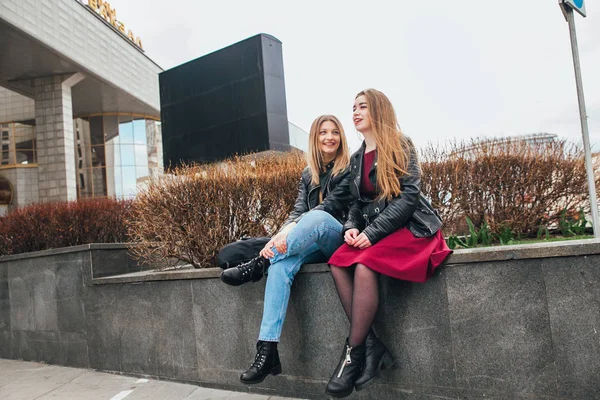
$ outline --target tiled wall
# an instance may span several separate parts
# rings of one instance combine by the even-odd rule
[[[35,119],[34,103],[34,100],[4,88],[0,87],[0,122],[8,122]]]
[[[63,81],[69,76],[55,76],[35,79],[36,115],[36,131],[38,162],[39,190],[39,200],[43,202],[77,200],[75,162],[75,157],[72,109],[71,88]]]
[[[0,5],[0,17],[33,37],[37,40],[76,63],[84,67],[81,72],[91,73],[132,94],[156,109],[160,109],[158,82],[158,73],[163,70],[139,51],[124,37],[95,16],[89,8],[74,0],[55,0],[51,1],[29,0],[1,0]]]
[[[8,179],[12,186],[13,190],[13,199],[9,209],[15,208],[16,207],[38,202],[38,169],[34,167],[17,167],[13,168],[0,170],[0,175]]]

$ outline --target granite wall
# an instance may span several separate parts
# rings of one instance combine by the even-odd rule
[[[183,268],[160,272],[144,271],[128,257],[123,245],[92,245],[0,258],[0,358],[21,359],[195,383],[203,386],[307,398],[325,398],[324,389],[340,355],[348,326],[326,265],[305,265],[294,283],[289,311],[280,346],[283,374],[250,387],[239,384],[239,374],[251,364],[261,316],[265,281],[232,288],[221,283],[216,269],[195,270]],[[382,278],[382,301],[375,328],[397,358],[398,368],[385,372],[379,382],[351,397],[359,399],[589,399],[600,397],[600,241],[593,240],[568,243],[457,251],[429,282],[422,285]]]

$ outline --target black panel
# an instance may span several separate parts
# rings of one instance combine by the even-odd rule
[[[182,162],[208,162],[220,160],[233,155],[268,150],[289,150],[289,140],[281,42],[271,36],[262,34],[242,41],[159,74],[163,147],[165,166],[175,166]]]

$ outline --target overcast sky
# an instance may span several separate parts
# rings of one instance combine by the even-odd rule
[[[282,0],[227,1],[155,0],[111,0],[119,18],[142,39],[146,54],[166,70],[259,33],[268,33],[282,41],[288,115],[289,120],[307,131],[316,115],[332,113],[341,119],[354,150],[360,142],[351,120],[351,109],[355,94],[363,88],[373,87],[386,93],[394,104],[402,129],[420,146],[433,142],[484,136],[506,136],[542,132],[556,133],[563,137],[581,140],[575,83],[567,24],[558,6],[558,0],[476,0],[380,1],[328,0],[295,2]],[[600,150],[600,9],[597,2],[586,1],[588,18],[577,16],[576,21],[591,138],[596,150]]]

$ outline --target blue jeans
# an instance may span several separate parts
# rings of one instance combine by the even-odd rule
[[[308,212],[289,233],[286,239],[287,249],[286,254],[281,254],[273,247],[274,256],[269,267],[265,292],[263,316],[258,340],[279,342],[284,321],[286,316],[291,286],[295,276],[304,263],[326,262],[343,242],[342,225],[327,212],[317,210]]]

